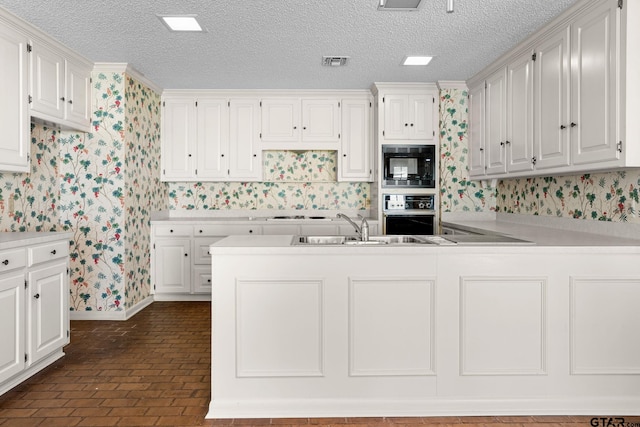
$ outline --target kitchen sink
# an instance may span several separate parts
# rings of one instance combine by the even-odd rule
[[[407,244],[431,244],[432,242],[415,236],[407,235],[392,235],[370,236],[368,241],[363,241],[357,236],[327,235],[329,236],[295,236],[291,245],[360,245],[364,246],[375,245],[384,245],[388,244],[392,245]]]

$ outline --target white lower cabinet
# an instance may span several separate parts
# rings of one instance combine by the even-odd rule
[[[187,224],[183,221],[160,221],[152,225],[151,281],[154,299],[158,301],[182,301],[211,300],[211,257],[209,253],[210,245],[230,235],[248,235],[257,234],[280,235],[353,235],[357,234],[353,226],[345,222],[337,221],[318,220],[318,222],[303,224],[272,221],[266,221],[250,224],[226,224],[219,220],[215,224],[210,221],[197,222],[191,221]],[[378,234],[378,223],[369,223],[370,236]]]
[[[68,238],[60,234],[53,236],[47,233],[37,233],[37,243],[32,243],[27,239],[10,242],[14,248],[0,251],[0,340],[3,344],[0,348],[0,394],[7,391],[63,356],[63,347],[69,343],[70,331],[69,317]]]

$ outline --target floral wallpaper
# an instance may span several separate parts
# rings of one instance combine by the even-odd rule
[[[121,73],[97,73],[93,74],[93,117],[91,134],[65,132],[60,139],[60,222],[74,233],[71,249],[70,306],[72,311],[121,311],[134,305],[150,294],[149,257],[149,223],[151,211],[161,209],[166,196],[157,179],[153,180],[151,176],[159,176],[159,96]]]
[[[362,210],[367,208],[370,197],[370,183],[336,182],[336,151],[264,151],[263,182],[239,183],[235,182],[227,183],[220,182],[194,183],[169,183],[170,210],[218,210],[237,209],[324,210],[349,209]]]
[[[449,89],[442,88],[440,92],[439,120],[440,138],[440,200],[442,212],[470,212],[493,211],[496,206],[496,190],[482,181],[471,181],[469,177],[468,160],[469,147],[468,142],[468,99],[466,90],[449,88]]]
[[[36,231],[60,231],[58,215],[59,199],[59,188],[58,177],[59,161],[58,150],[60,134],[58,130],[40,124],[31,124],[31,173],[27,174],[19,173],[8,173],[0,174],[0,231],[5,232]]]
[[[501,212],[605,221],[627,222],[640,223],[638,216],[637,207],[639,203],[640,171],[636,170],[579,175],[575,176],[542,177],[502,180],[498,185],[498,199],[497,210]]]

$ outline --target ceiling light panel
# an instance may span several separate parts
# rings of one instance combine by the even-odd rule
[[[200,32],[204,31],[202,27],[197,20],[195,15],[176,15],[172,16],[168,15],[158,16],[158,17],[169,30],[177,32]]]
[[[417,10],[422,0],[380,0],[378,10],[389,11],[413,11]]]
[[[433,58],[434,57],[428,56],[406,56],[403,62],[403,65],[419,65],[425,66],[423,65],[428,65]]]

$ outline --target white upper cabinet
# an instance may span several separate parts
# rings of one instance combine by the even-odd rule
[[[27,37],[5,25],[0,20],[0,79],[2,83],[0,87],[0,135],[0,172],[29,172],[30,137],[30,126],[28,96],[28,42]]]
[[[85,131],[89,131],[91,114],[90,93],[91,69],[88,65],[74,60],[66,56],[58,50],[40,42],[36,42],[32,44],[31,57],[31,115],[36,118],[57,123],[63,126]]]
[[[571,26],[571,55],[572,59],[571,78],[571,119],[570,128],[572,143],[572,162],[577,165],[617,160],[621,157],[618,148],[616,119],[617,91],[617,36],[618,32],[617,23],[618,7],[614,1],[604,1],[600,6],[578,18]],[[638,69],[635,75],[629,77],[638,79]]]
[[[475,86],[469,88],[469,137],[471,141],[469,155],[469,170],[470,176],[481,176],[485,174],[485,120],[484,116],[485,110],[485,85],[483,80]]]
[[[200,98],[197,102],[197,114],[196,151],[197,155],[196,160],[196,169],[195,174],[200,180],[210,179],[214,180],[227,178],[229,169],[229,161],[230,157],[228,140],[229,130],[229,114],[228,101],[225,99],[214,98],[210,99],[204,98]]]
[[[569,142],[570,132],[569,127],[570,61],[570,28],[566,26],[544,40],[535,48],[534,77],[534,155],[536,159],[535,168],[539,170],[548,168],[569,166]]]
[[[228,151],[230,152],[230,158],[229,179],[233,181],[262,181],[262,154],[259,137],[260,129],[260,116],[259,101],[254,99],[230,99],[230,123]]]
[[[260,181],[262,177],[262,157],[259,138],[260,128],[259,101],[255,99],[233,99],[182,94],[165,96],[163,100],[161,157],[162,169],[161,180],[169,181]]]
[[[277,98],[263,98],[260,103],[261,113],[261,139],[263,149],[336,149],[340,139],[340,99],[327,98]]]
[[[341,145],[338,155],[338,181],[362,181],[369,182],[373,180],[373,144],[371,144],[372,123],[371,118],[372,103],[370,99],[342,99],[342,125],[343,129]]]
[[[301,125],[300,120],[301,112],[299,99],[283,98],[277,98],[273,99],[263,99],[260,104],[261,105],[262,125],[261,140],[265,143],[273,143],[296,142],[300,141],[300,131]]]
[[[162,172],[161,177],[163,181],[170,181],[193,180],[197,178],[195,166],[195,156],[197,148],[196,139],[197,127],[196,104],[195,98],[189,97],[168,97],[163,100],[161,139],[161,158]]]
[[[637,2],[610,0],[581,0],[573,7],[487,70],[470,80],[469,87],[480,88],[483,81],[487,83],[484,103],[471,101],[470,146],[472,163],[479,152],[484,151],[485,171],[471,164],[472,177],[508,177],[587,172],[634,167],[640,167],[640,148],[637,143],[640,133],[634,125],[640,110],[640,85],[636,77],[640,54],[637,42],[640,38],[640,7]],[[503,146],[496,145],[502,141],[501,110],[505,107],[506,135]],[[473,129],[482,114],[485,130],[481,138]],[[506,167],[502,166],[499,152],[506,148]],[[505,93],[502,93],[502,72],[507,69]],[[505,98],[505,103],[501,104],[499,98]],[[473,110],[483,108],[482,113]]]
[[[534,61],[530,52],[525,52],[507,66],[507,96],[506,139],[505,143],[507,167],[507,171],[527,171],[533,169],[533,82],[533,67]]]
[[[507,112],[506,108],[507,92],[507,76],[506,69],[501,69],[488,77],[485,83],[485,151],[486,173],[490,175],[504,173],[506,170],[506,156],[505,152],[506,134],[506,122]]]
[[[434,142],[437,140],[436,134],[437,124],[434,120],[437,115],[438,105],[436,104],[437,92],[429,92],[412,94],[404,93],[386,93],[382,96],[383,110],[383,123],[382,136],[384,140],[392,140]]]

